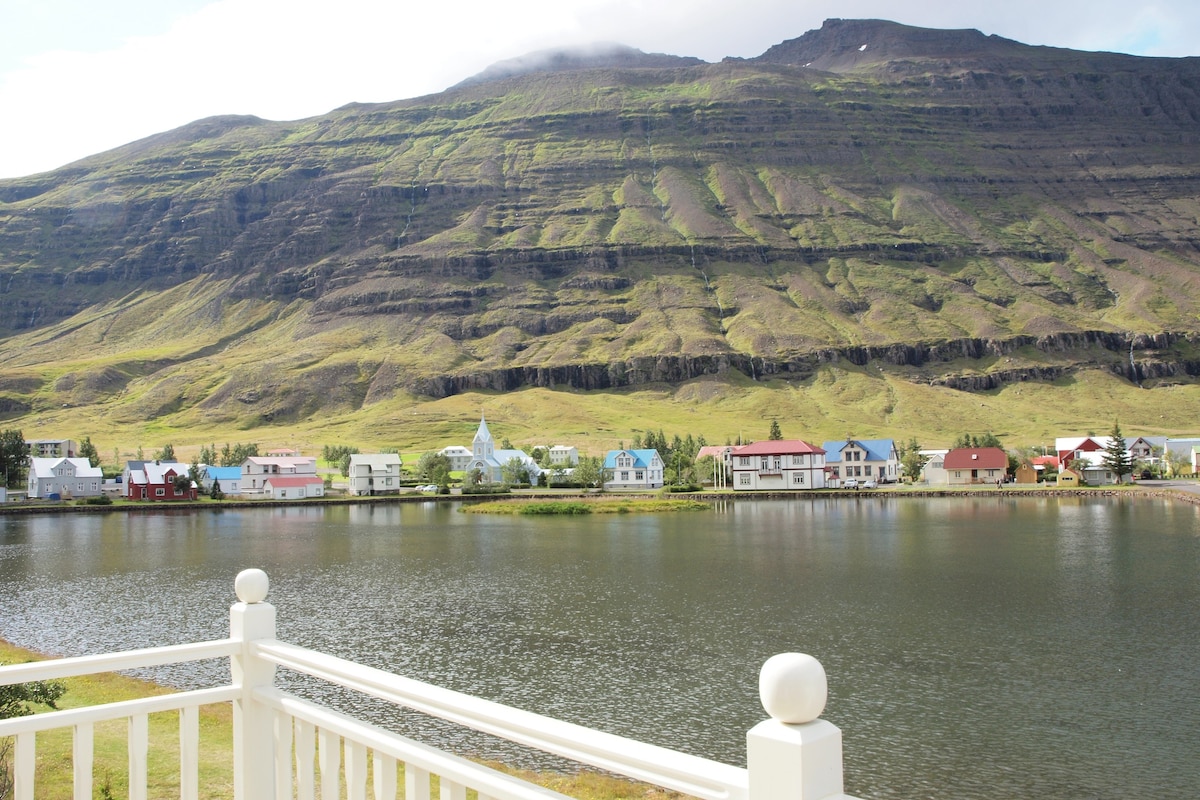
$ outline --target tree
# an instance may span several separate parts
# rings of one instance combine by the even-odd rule
[[[448,485],[451,462],[448,456],[436,451],[428,451],[420,456],[416,465],[416,477],[418,481],[436,484],[440,486],[444,483]]]
[[[173,445],[174,444],[168,443],[163,446],[161,450],[156,453],[154,457],[156,461],[167,462],[172,462],[176,461],[176,457]]]
[[[0,432],[0,467],[5,485],[10,488],[18,488],[24,485],[30,450],[24,439],[22,431],[15,429],[11,429]]]
[[[514,456],[501,466],[501,472],[502,478],[505,483],[510,485],[530,483],[528,468],[525,463],[520,457]]]
[[[1165,451],[1162,458],[1167,476],[1174,478],[1184,473],[1191,464],[1184,455],[1168,448]]]
[[[1114,425],[1109,437],[1109,441],[1105,448],[1101,460],[1105,467],[1116,476],[1116,480],[1118,484],[1122,483],[1124,476],[1131,474],[1134,467],[1132,458],[1125,444],[1118,422],[1114,421]]]
[[[240,466],[247,458],[259,456],[259,451],[257,443],[241,444],[236,445],[231,449],[227,442],[222,451],[220,466]]]
[[[919,479],[925,463],[925,459],[920,452],[920,445],[914,436],[903,449],[901,453],[901,471],[903,476],[914,482]]]
[[[214,500],[222,500],[225,496],[218,479],[214,479],[212,487],[210,491],[210,498]]]
[[[604,470],[602,461],[597,457],[591,457],[585,456],[580,459],[574,470],[573,476],[580,485],[586,488],[602,487]]]
[[[783,438],[781,430],[777,419],[772,419],[770,427],[768,439],[772,441],[779,441]]]
[[[90,437],[84,437],[79,444],[78,455],[81,458],[87,458],[91,467],[95,468],[101,466],[101,461],[97,449],[90,439]]]
[[[322,452],[322,460],[331,465],[336,465],[344,469],[343,476],[348,475],[348,471],[349,463],[348,459],[349,455],[356,454],[360,452],[356,446],[344,445],[324,445]]]
[[[32,705],[44,705],[57,711],[57,701],[65,694],[66,688],[62,683],[55,681],[38,681],[26,683],[0,686],[0,719],[5,719],[29,715],[33,713]],[[13,786],[10,771],[10,755],[14,739],[6,737],[0,740],[0,798],[12,797]]]

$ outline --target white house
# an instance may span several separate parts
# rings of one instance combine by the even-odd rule
[[[579,459],[577,448],[572,446],[554,445],[547,449],[550,464],[554,466],[571,467],[578,465]]]
[[[304,475],[269,475],[265,477],[261,491],[271,499],[298,499],[324,497],[324,479],[314,474]]]
[[[874,479],[879,483],[891,483],[899,480],[900,468],[899,457],[892,439],[852,440],[825,441],[821,446],[825,453],[825,462],[829,469],[831,479],[855,478],[860,480]]]
[[[768,440],[733,448],[732,455],[732,486],[735,491],[768,490],[800,490],[821,489],[826,487],[826,466],[824,449],[799,440]]]
[[[315,476],[317,458],[290,455],[288,456],[250,456],[241,464],[242,476],[242,484],[241,489],[243,494],[250,493],[255,494],[264,492],[266,479],[270,477],[301,476]]]
[[[45,498],[55,493],[62,498],[77,498],[96,497],[102,495],[103,475],[100,467],[92,467],[88,458],[50,458],[34,457],[29,460],[27,491],[28,498]]]
[[[473,451],[469,448],[457,445],[451,445],[442,449],[439,454],[448,457],[450,464],[450,471],[455,472],[465,472],[473,457]]]
[[[607,475],[612,476],[604,484],[604,489],[640,489],[644,490],[661,488],[664,484],[664,465],[656,449],[637,449],[635,450],[616,450],[607,452],[604,463],[604,468]]]
[[[529,455],[520,450],[504,449],[497,450],[485,420],[481,416],[481,421],[473,440],[471,461],[467,465],[466,472],[479,472],[483,483],[499,483],[504,481],[503,472],[504,465],[517,458],[529,474],[530,482],[536,484],[543,470]]]
[[[935,485],[943,485],[949,482],[944,463],[945,458],[949,451],[945,449],[936,449],[934,450],[920,450],[919,453],[924,461],[921,472],[921,480],[928,484]]]
[[[74,440],[66,439],[43,439],[39,440],[29,440],[24,443],[30,448],[29,453],[31,457],[40,458],[73,458],[78,457],[78,445]]]
[[[349,494],[357,496],[391,493],[398,493],[400,489],[402,460],[399,454],[351,454],[349,462],[348,483]]]

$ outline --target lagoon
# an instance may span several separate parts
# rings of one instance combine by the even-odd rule
[[[744,764],[744,732],[765,716],[757,700],[757,669],[773,653],[797,649],[821,659],[829,676],[830,698],[824,717],[843,729],[847,791],[864,798],[1188,797],[1200,779],[1200,508],[1180,502],[1141,498],[899,498],[877,495],[854,499],[730,500],[702,513],[541,518],[461,514],[454,502],[0,517],[0,638],[61,656],[225,637],[234,574],[251,565],[269,572],[282,638],[460,691],[722,761]],[[186,688],[204,676],[165,667],[152,677]],[[489,756],[487,742],[463,744]]]

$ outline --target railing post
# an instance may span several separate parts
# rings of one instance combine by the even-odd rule
[[[825,800],[844,797],[841,732],[835,725],[817,718],[823,712],[827,697],[827,681],[823,667],[814,657],[798,653],[784,653],[769,658],[760,671],[759,688],[763,706],[771,718],[756,725],[747,733],[747,760],[750,800]]]
[[[239,601],[231,606],[230,637],[242,642],[241,652],[231,658],[232,684],[241,688],[241,695],[234,703],[234,800],[263,800],[274,796],[274,755],[273,716],[271,710],[253,701],[252,692],[257,687],[274,685],[275,665],[250,656],[249,645],[253,640],[275,639],[275,607],[264,602],[269,586],[267,575],[262,570],[248,569],[239,573],[235,581],[235,591]]]

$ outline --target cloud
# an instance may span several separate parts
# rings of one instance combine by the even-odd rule
[[[0,178],[40,171],[211,115],[250,114],[270,119],[294,119],[321,114],[350,102],[381,102],[439,92],[499,61],[543,49],[607,41],[659,52],[717,61],[726,56],[750,57],[817,27],[828,17],[884,18],[911,25],[941,28],[971,27],[1024,42],[1090,49],[1135,50],[1144,47],[1154,55],[1183,55],[1200,39],[1200,4],[1159,1],[1133,8],[1113,0],[1096,0],[1082,12],[1075,3],[1057,5],[1025,0],[983,6],[938,0],[904,6],[872,0],[745,0],[733,5],[724,0],[515,0],[501,4],[462,0],[421,3],[387,0],[218,0],[197,8],[201,0],[190,0],[170,25],[159,18],[141,34],[124,37],[105,31],[106,47],[55,49],[25,57],[19,67],[0,75],[0,107],[5,109],[5,125],[0,128]]]

